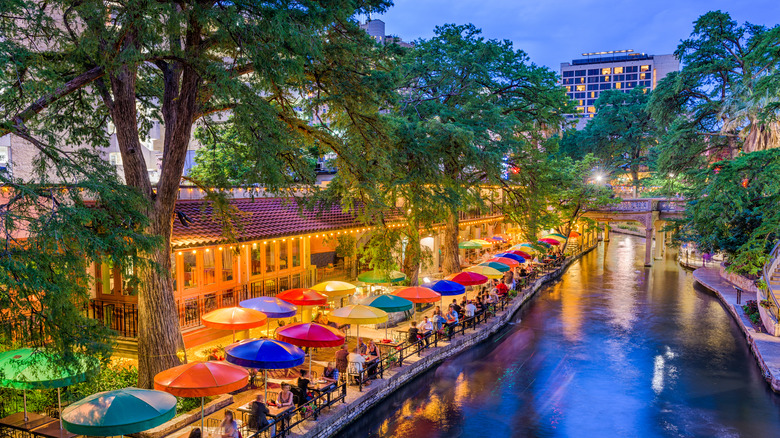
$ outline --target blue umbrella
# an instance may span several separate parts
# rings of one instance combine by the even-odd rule
[[[526,261],[524,257],[515,254],[509,253],[499,253],[501,254],[496,254],[495,257],[500,257],[509,258],[515,260],[520,263],[525,263]]]
[[[459,295],[465,293],[465,286],[450,280],[440,280],[433,283],[425,284],[421,286],[431,289],[439,293],[443,296],[448,296]]]
[[[226,360],[233,364],[248,368],[264,369],[266,400],[267,398],[267,369],[285,369],[294,367],[304,363],[306,355],[302,349],[289,343],[271,339],[252,339],[240,341],[225,348]]]
[[[274,319],[288,318],[294,316],[297,312],[296,306],[280,299],[275,297],[269,297],[263,296],[242,301],[239,303],[240,307],[252,309],[262,312],[269,318]],[[267,335],[270,339],[270,322],[267,326]]]

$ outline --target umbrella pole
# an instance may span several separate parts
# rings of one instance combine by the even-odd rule
[[[204,398],[202,395],[201,400],[201,430],[202,432],[205,431],[204,426]]]
[[[268,370],[264,369],[264,378],[265,394],[265,398],[267,404],[268,402],[267,395],[268,395],[267,376],[267,371]]]
[[[24,415],[24,420],[25,422],[29,421],[26,406],[26,389],[23,389],[23,397]]]
[[[309,372],[308,376],[310,380],[311,378],[312,366],[312,362],[313,352],[311,347],[310,346],[309,353],[309,359],[310,357],[309,366]]]
[[[58,410],[60,427],[61,431],[63,428],[62,416],[61,399],[61,388],[57,387],[58,397],[58,404],[59,412]]]
[[[233,343],[237,342],[235,340],[235,328],[232,332],[232,343]]]

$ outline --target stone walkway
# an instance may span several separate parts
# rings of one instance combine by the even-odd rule
[[[696,269],[693,274],[696,281],[706,288],[715,293],[732,316],[738,323],[746,338],[750,348],[756,358],[765,378],[770,385],[773,391],[780,393],[780,339],[763,332],[756,332],[741,306],[737,304],[737,293],[732,284],[721,277],[717,267],[713,268],[708,267]],[[748,299],[756,299],[755,295],[748,293],[742,293],[741,304],[745,303]]]

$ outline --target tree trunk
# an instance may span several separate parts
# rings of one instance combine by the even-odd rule
[[[457,211],[451,211],[445,223],[445,230],[443,242],[442,268],[446,276],[460,271],[460,266],[458,242],[459,236],[459,220]]]
[[[631,166],[631,172],[633,188],[633,197],[636,198],[638,197],[639,175],[638,177],[638,167],[634,166]]]

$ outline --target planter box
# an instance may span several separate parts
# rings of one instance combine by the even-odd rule
[[[758,308],[762,323],[769,334],[776,337],[780,337],[780,323],[777,322],[767,309],[759,305]]]
[[[758,290],[754,280],[749,279],[743,276],[733,273],[726,272],[726,269],[723,263],[721,263],[719,270],[721,278],[725,279],[725,280],[730,282],[737,287],[741,288],[744,292],[751,292],[757,296]]]

